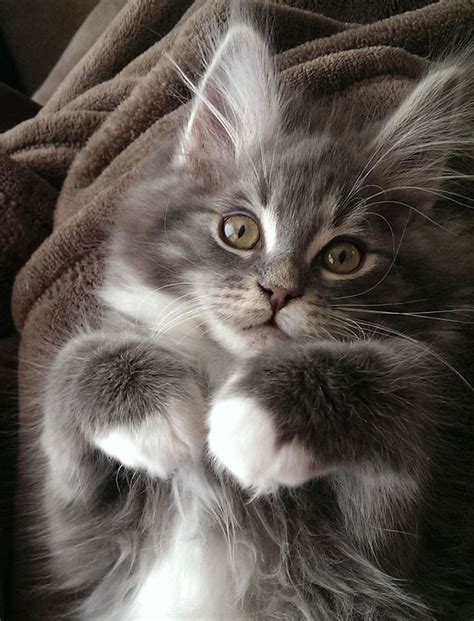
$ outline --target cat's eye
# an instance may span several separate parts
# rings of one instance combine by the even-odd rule
[[[329,246],[323,251],[322,258],[322,263],[325,268],[331,272],[342,275],[351,273],[357,270],[360,266],[362,262],[362,254],[358,247],[353,243],[348,241],[337,241]]]
[[[256,245],[260,237],[260,233],[258,225],[253,219],[246,215],[233,215],[224,219],[222,226],[221,235],[225,243],[234,248],[242,250],[250,250]]]

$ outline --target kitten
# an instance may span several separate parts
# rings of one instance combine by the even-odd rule
[[[469,426],[473,373],[472,357],[473,223],[462,184],[470,177],[461,167],[472,145],[472,62],[437,64],[386,119],[357,124],[335,106],[325,115],[309,92],[295,97],[278,78],[266,42],[250,24],[233,23],[217,45],[198,89],[188,82],[195,95],[188,121],[178,139],[157,149],[140,180],[123,200],[109,248],[97,327],[76,336],[62,346],[48,374],[41,443],[47,462],[43,494],[52,567],[64,588],[79,595],[69,618],[132,621],[192,619],[363,620],[472,618],[473,498],[469,485],[473,443]]]

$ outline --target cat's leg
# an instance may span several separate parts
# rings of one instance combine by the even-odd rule
[[[437,380],[430,364],[429,356],[416,346],[391,343],[390,347],[374,343],[326,344],[310,347],[291,345],[263,353],[247,361],[239,372],[233,376],[215,397],[208,419],[210,452],[216,462],[231,472],[244,486],[259,492],[271,491],[280,485],[299,485],[312,478],[330,473],[370,472],[375,476],[411,479],[428,467],[430,451],[437,426],[435,399]]]
[[[94,456],[105,455],[130,468],[142,470],[156,477],[166,478],[185,462],[199,459],[203,441],[204,403],[196,377],[191,370],[175,356],[148,340],[132,335],[103,332],[98,332],[73,338],[61,349],[49,371],[45,392],[42,443],[48,459],[52,475],[64,489],[64,494],[72,497],[80,491],[84,481],[84,470],[94,468]]]

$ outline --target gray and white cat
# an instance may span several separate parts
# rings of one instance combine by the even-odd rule
[[[140,180],[123,200],[110,244],[97,326],[70,339],[60,350],[48,374],[41,445],[46,458],[44,493],[51,567],[61,587],[76,595],[68,619],[133,621],[259,619],[315,620],[468,619],[472,616],[473,500],[469,483],[473,461],[471,410],[473,371],[473,219],[463,192],[470,173],[462,168],[472,146],[472,63],[455,62],[436,65],[385,120],[356,125],[335,106],[324,115],[311,93],[290,94],[278,78],[266,42],[250,24],[234,23],[219,41],[195,94],[188,122],[174,142],[158,147]]]

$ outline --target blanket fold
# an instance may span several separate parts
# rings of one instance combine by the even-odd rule
[[[58,193],[50,184],[20,162],[0,153],[0,337],[7,335],[11,330],[10,309],[10,299],[15,275],[21,267],[51,231],[54,209],[57,201]]]
[[[37,116],[0,136],[0,274],[4,296],[8,297],[13,278],[17,274],[12,303],[13,315],[18,330],[22,333],[19,374],[22,425],[42,418],[37,404],[38,376],[30,372],[31,363],[43,365],[49,355],[45,343],[58,344],[64,331],[93,303],[93,291],[101,277],[101,245],[108,235],[117,201],[136,175],[139,163],[184,121],[189,95],[169,57],[194,80],[201,72],[199,49],[207,49],[209,19],[218,24],[225,22],[229,3],[221,0],[130,0],[102,36],[81,60]],[[278,3],[258,1],[250,2],[257,17],[271,24],[278,66],[285,81],[297,88],[311,88],[325,107],[336,96],[359,117],[380,117],[393,107],[427,67],[431,58],[450,48],[454,41],[466,41],[473,35],[474,5],[471,0],[367,0],[288,0]],[[26,516],[18,522],[17,586],[16,605],[18,619],[53,618],[33,585],[42,582],[30,557]],[[20,516],[26,503],[25,466],[21,466],[17,507]]]

